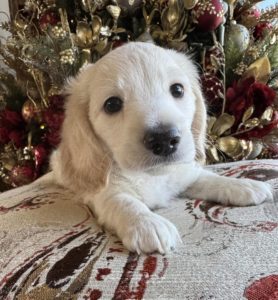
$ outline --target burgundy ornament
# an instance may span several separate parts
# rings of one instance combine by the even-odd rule
[[[207,73],[206,73],[202,75],[201,80],[202,87],[205,98],[208,104],[208,112],[211,114],[220,114],[223,103],[223,100],[219,94],[223,94],[223,85],[219,78],[214,75]]]
[[[221,0],[206,0],[202,1],[199,1],[193,9],[192,11],[193,13],[194,23],[196,23],[196,26],[198,30],[205,32],[212,31],[216,29],[223,21],[224,15],[224,7]]]
[[[31,182],[35,179],[35,172],[34,168],[30,165],[21,166],[19,165],[12,168],[11,173],[10,178],[14,186],[21,186],[27,184]]]

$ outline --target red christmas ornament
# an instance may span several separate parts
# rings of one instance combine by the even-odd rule
[[[30,165],[21,166],[19,165],[17,166],[15,166],[11,171],[11,173],[10,178],[14,186],[19,186],[27,184],[31,182],[35,179],[35,172],[34,168]]]
[[[48,27],[49,26],[53,26],[57,25],[57,24],[60,20],[59,16],[53,11],[47,11],[42,14],[41,15],[39,19],[39,23],[41,30],[45,31]]]
[[[196,23],[196,27],[201,31],[206,32],[215,30],[223,21],[224,13],[224,8],[221,0],[205,0],[203,1],[199,1],[193,9],[192,11],[193,13],[194,22]]]
[[[219,94],[223,94],[223,85],[221,81],[214,75],[208,73],[204,73],[201,78],[202,87],[205,98],[208,104],[208,112],[212,114],[217,114],[221,112],[222,104],[223,104],[223,100]]]
[[[264,22],[256,25],[253,33],[254,38],[257,40],[264,39],[262,38],[266,37],[273,27],[270,23],[266,22]]]

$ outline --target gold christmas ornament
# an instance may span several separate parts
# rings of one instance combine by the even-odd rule
[[[227,32],[225,36],[225,48],[229,49],[237,49],[238,53],[243,53],[248,47],[250,41],[250,37],[248,29],[244,26],[233,21],[228,27]]]

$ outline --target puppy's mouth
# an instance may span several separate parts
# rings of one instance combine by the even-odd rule
[[[141,163],[138,164],[137,168],[143,170],[147,170],[160,166],[165,166],[174,164],[178,164],[184,162],[188,162],[184,156],[178,153],[175,153],[165,156],[149,155],[144,159],[141,160]]]

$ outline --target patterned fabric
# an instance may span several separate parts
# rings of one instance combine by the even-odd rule
[[[207,300],[212,299],[223,300],[244,299],[255,300],[278,299],[278,203],[268,203],[255,207],[224,207],[214,203],[205,202],[200,199],[193,200],[181,199],[173,200],[169,208],[157,211],[176,225],[182,237],[183,243],[172,253],[166,256],[155,254],[138,256],[125,250],[120,241],[114,236],[101,230],[96,223],[93,215],[89,208],[79,202],[78,197],[70,192],[58,187],[46,187],[34,182],[34,184],[10,191],[0,196],[0,299],[119,299],[178,299]],[[207,167],[227,176],[252,178],[270,182],[278,190],[278,162],[272,160],[233,163]]]

